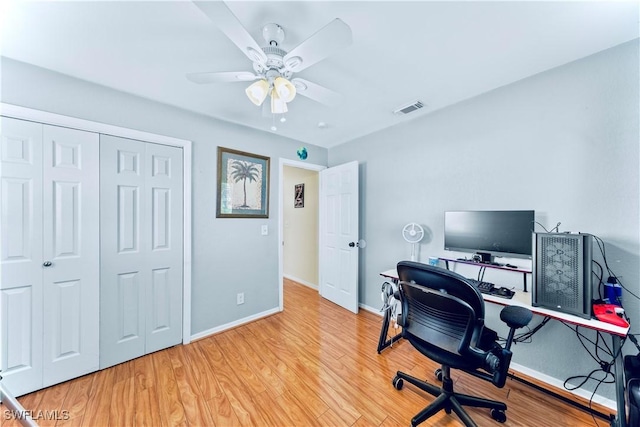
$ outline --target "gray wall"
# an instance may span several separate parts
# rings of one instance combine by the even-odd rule
[[[443,211],[450,210],[535,209],[537,220],[549,229],[561,222],[560,230],[592,233],[605,240],[608,263],[629,290],[640,296],[639,226],[639,104],[638,39],[592,56],[540,74],[451,107],[331,149],[329,155],[329,166],[355,160],[361,162],[361,237],[367,240],[367,247],[361,251],[360,301],[378,309],[381,280],[378,273],[393,267],[397,261],[409,258],[410,247],[401,237],[402,225],[417,221],[427,227],[427,237],[421,246],[421,260],[426,261],[429,256],[457,256],[443,250]],[[598,367],[580,345],[574,332],[558,322],[551,322],[534,337],[533,343],[515,346],[514,361],[561,380],[573,375],[583,375]],[[512,272],[500,274],[494,271],[486,274],[487,280],[521,287],[522,276]],[[635,324],[631,332],[639,333],[640,315],[638,300],[624,292],[625,306]],[[489,325],[498,325],[497,309],[489,307]],[[466,270],[457,267],[458,271],[473,278],[477,273],[473,266]],[[597,392],[613,399],[612,388],[603,386]],[[630,342],[624,349],[632,350]],[[594,334],[584,331],[592,339]]]
[[[192,220],[193,224],[192,293],[192,334],[204,331],[268,310],[278,307],[278,200],[279,158],[297,159],[296,152],[301,143],[277,135],[257,131],[209,118],[18,62],[2,58],[2,74],[1,101],[7,103],[193,141],[193,193]],[[216,219],[216,151],[218,145],[271,157],[269,219]],[[309,155],[308,160],[315,164],[326,165],[328,150],[308,145]],[[245,292],[245,305],[236,305],[237,292]],[[261,236],[261,224],[269,224],[269,236]]]

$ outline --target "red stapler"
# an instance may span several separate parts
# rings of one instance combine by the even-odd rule
[[[622,316],[624,309],[616,305],[612,304],[593,304],[593,311],[596,318],[601,321],[613,324],[618,326],[625,327],[629,327],[629,324]]]

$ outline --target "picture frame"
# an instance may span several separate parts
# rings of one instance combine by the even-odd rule
[[[268,218],[269,209],[269,180],[270,158],[268,157],[218,146],[217,157],[217,191],[216,218]]]
[[[294,208],[304,208],[304,189],[305,185],[306,184],[302,183],[300,184],[296,184],[294,187]]]

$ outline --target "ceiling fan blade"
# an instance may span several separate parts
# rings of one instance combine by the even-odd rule
[[[338,93],[319,85],[300,78],[295,78],[291,80],[296,88],[296,93],[318,102],[331,107],[335,106],[341,103],[343,96]]]
[[[235,82],[243,82],[252,81],[260,77],[248,72],[241,71],[237,72],[211,72],[189,73],[185,76],[192,82],[200,84],[218,83]]]
[[[334,52],[347,46],[352,43],[352,33],[350,27],[340,19],[336,18],[331,22],[304,41],[284,56],[283,61],[286,67],[293,72],[298,72],[312,65],[325,58]]]
[[[235,15],[231,11],[225,3],[221,1],[194,1],[194,4],[218,27],[250,60],[264,64],[267,60],[266,55],[256,41],[242,25]]]

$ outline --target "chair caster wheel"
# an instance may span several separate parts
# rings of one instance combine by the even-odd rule
[[[443,375],[442,370],[443,369],[439,368],[434,371],[434,374],[437,380],[441,382],[443,379]]]
[[[500,423],[505,423],[507,419],[505,412],[501,410],[493,409],[491,411],[491,416],[492,418]]]
[[[393,380],[392,383],[394,387],[398,390],[401,390],[403,387],[403,379],[396,376]]]

